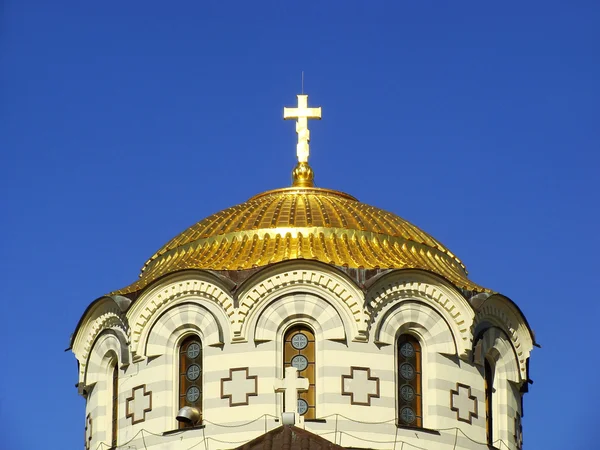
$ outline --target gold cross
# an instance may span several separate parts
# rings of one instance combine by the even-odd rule
[[[291,119],[297,119],[296,127],[296,131],[298,135],[297,154],[299,163],[307,163],[309,154],[309,149],[310,133],[308,129],[308,119],[321,119],[321,107],[315,108],[308,108],[307,101],[308,96],[303,94],[297,95],[298,101],[298,108],[290,108],[284,107],[284,120]]]

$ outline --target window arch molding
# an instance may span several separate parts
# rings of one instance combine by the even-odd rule
[[[87,358],[85,375],[84,380],[84,389],[97,383],[100,379],[104,377],[107,365],[113,360],[117,360],[121,367],[128,365],[129,361],[129,355],[128,350],[124,336],[120,336],[120,330],[109,329],[104,331],[98,335]]]
[[[202,340],[204,345],[219,347],[224,345],[222,323],[214,312],[207,305],[189,298],[177,303],[161,313],[150,326],[146,335],[146,340],[140,342],[143,352],[141,356],[148,357],[158,356],[175,350],[176,344],[182,333],[193,332],[197,333]]]
[[[416,269],[398,269],[385,274],[369,287],[365,300],[371,314],[372,328],[376,329],[384,316],[399,303],[407,301],[416,301],[426,305],[438,313],[445,321],[451,331],[454,338],[455,352],[461,359],[468,360],[472,343],[471,325],[475,315],[472,307],[456,287],[443,278],[428,272]]]
[[[187,270],[166,277],[143,293],[132,305],[128,312],[129,321],[131,328],[131,350],[136,360],[144,357],[143,353],[148,339],[150,330],[164,312],[181,303],[190,302],[202,305],[213,313],[219,322],[224,333],[228,337],[233,319],[231,315],[234,310],[234,302],[229,290],[217,276],[205,271]]]
[[[273,267],[262,270],[244,282],[239,291],[239,313],[243,320],[240,327],[238,340],[251,339],[256,323],[264,308],[272,302],[281,298],[301,292],[321,298],[328,302],[336,310],[343,322],[348,340],[367,341],[368,337],[367,332],[368,316],[361,306],[365,294],[344,274],[322,263],[309,261],[291,261],[277,264]]]
[[[422,346],[426,343],[429,351],[449,355],[457,355],[456,339],[448,323],[440,313],[427,304],[418,300],[412,299],[399,302],[389,309],[377,323],[374,334],[374,343],[388,345],[394,345],[399,335],[404,334],[412,334],[421,341]]]
[[[147,357],[164,357],[163,369],[163,381],[171,386],[166,406],[171,409],[172,414],[166,414],[162,417],[164,430],[178,429],[176,414],[179,409],[179,391],[180,387],[179,372],[179,352],[181,343],[190,336],[194,335],[198,337],[202,345],[202,352],[203,372],[205,372],[206,358],[210,356],[209,348],[213,347],[222,348],[224,344],[221,338],[223,332],[222,325],[218,318],[219,314],[215,311],[218,307],[191,295],[178,300],[154,318],[146,333],[147,341],[140,340],[140,349],[144,349],[142,354]],[[203,379],[204,391],[206,387],[206,380]]]
[[[475,342],[475,362],[482,367],[482,377],[485,378],[485,362],[487,361],[493,371],[492,408],[492,438],[497,448],[499,438],[506,443],[514,443],[515,435],[515,419],[517,414],[522,415],[519,387],[522,383],[516,352],[510,340],[503,330],[496,327],[491,327],[481,332]]]
[[[253,328],[253,335],[255,342],[264,342],[278,339],[279,330],[282,325],[282,320],[291,317],[308,321],[314,324],[313,328],[316,334],[316,327],[319,327],[320,339],[342,341],[346,339],[346,329],[343,319],[335,307],[323,297],[302,291],[282,295],[263,307],[257,316]]]
[[[86,384],[83,389],[86,400],[86,417],[90,416],[94,424],[90,443],[91,449],[103,442],[107,447],[112,447],[113,437],[112,427],[113,419],[113,376],[115,371],[120,371],[120,361],[118,356],[120,351],[119,342],[113,334],[103,332],[98,337],[88,358],[88,368]],[[118,409],[118,390],[117,392],[116,404]],[[118,426],[118,414],[116,418]]]
[[[451,355],[457,355],[455,340],[452,330],[443,316],[429,305],[414,299],[410,299],[397,303],[387,310],[378,323],[374,333],[374,342],[379,345],[385,345],[393,348],[394,355],[395,403],[397,418],[400,413],[398,409],[400,403],[398,398],[400,381],[399,374],[398,339],[403,335],[409,335],[418,341],[421,351],[421,388],[422,426],[429,428],[439,427],[440,414],[427,414],[428,406],[447,403],[447,392],[439,389],[425,389],[430,380],[443,379],[446,366],[438,366],[438,354]]]

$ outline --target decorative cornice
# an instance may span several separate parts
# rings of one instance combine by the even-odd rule
[[[426,274],[419,274],[415,271],[404,271],[390,274],[378,282],[368,294],[365,302],[370,313],[370,327],[378,320],[378,316],[388,305],[399,300],[420,300],[430,304],[436,310],[445,317],[456,334],[459,356],[464,359],[470,351],[473,337],[470,328],[474,314],[466,299],[459,295],[451,296],[443,285],[433,283]]]
[[[346,281],[341,277],[320,269],[310,267],[310,263],[297,262],[296,268],[284,268],[284,271],[273,273],[256,280],[252,285],[248,285],[244,291],[240,293],[238,311],[239,322],[233,328],[233,340],[246,340],[248,319],[255,311],[258,305],[274,297],[273,295],[281,296],[289,292],[296,291],[314,293],[321,296],[326,293],[340,305],[352,323],[354,329],[352,339],[359,341],[366,341],[368,337],[367,332],[368,314],[362,309],[363,293],[350,281]]]
[[[137,300],[132,309],[131,344],[132,352],[139,358],[140,352],[139,345],[141,337],[147,325],[152,322],[156,314],[167,305],[177,298],[194,296],[206,299],[219,305],[229,319],[232,325],[235,321],[236,314],[232,297],[224,290],[217,285],[203,278],[198,278],[195,273],[196,278],[185,278],[185,275],[179,275],[178,279],[167,283],[155,289],[146,295],[144,295]]]

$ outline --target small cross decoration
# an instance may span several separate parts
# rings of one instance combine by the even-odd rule
[[[478,413],[477,398],[471,395],[471,387],[458,382],[455,390],[450,390],[450,396],[451,410],[457,412],[457,420],[472,424],[472,418],[478,418]]]
[[[152,411],[152,391],[146,391],[146,384],[135,386],[132,390],[131,396],[126,399],[126,418],[131,418],[133,424],[144,422],[146,417],[146,413]],[[148,405],[145,408],[144,405]]]
[[[298,391],[305,391],[309,389],[309,380],[306,378],[299,378],[297,368],[293,367],[287,367],[285,370],[285,377],[282,379],[276,379],[274,385],[275,392],[285,392],[285,399],[284,412],[293,412],[298,416]]]
[[[225,378],[221,379],[221,399],[229,399],[229,406],[231,407],[248,405],[250,396],[258,396],[258,383],[257,376],[249,376],[249,369],[247,366],[242,368],[234,368],[229,370],[229,378]]]
[[[372,377],[370,368],[364,367],[356,367],[352,366],[350,375],[342,375],[342,395],[350,396],[350,401],[352,405],[371,406],[371,398],[380,398],[380,379],[377,377]]]

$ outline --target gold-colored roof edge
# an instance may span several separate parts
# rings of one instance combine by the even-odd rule
[[[294,187],[280,188],[267,191],[255,195],[247,200],[247,202],[253,201],[266,196],[280,194],[296,194],[294,193],[303,194],[309,193],[322,194],[327,194],[336,196],[341,197],[348,200],[353,201],[359,202],[359,200],[353,196],[342,191],[324,188],[314,187],[304,187],[296,186]]]
[[[146,282],[141,278],[122,288],[106,294],[101,297],[107,297],[115,295],[129,296],[134,293],[136,298],[161,280],[172,275],[188,271],[192,272],[197,271],[211,273],[211,274],[231,271],[228,269],[219,269],[190,267],[186,267],[166,273]],[[429,269],[418,267],[410,267],[396,268],[393,267],[389,268],[381,268],[382,270],[397,271],[419,271],[428,273],[444,280],[458,290],[463,290],[477,292],[483,292],[491,294],[500,294],[500,292],[491,289],[478,284],[470,280],[466,277],[459,277],[462,283],[458,283],[444,275]],[[354,267],[338,266],[334,264],[327,263],[314,258],[298,258],[291,260],[277,261],[263,265],[240,270],[247,271],[263,270],[279,264],[286,264],[295,261],[305,261],[309,263],[315,263],[322,264],[333,267],[339,270],[346,269],[358,269]],[[373,270],[369,268],[363,270]]]

